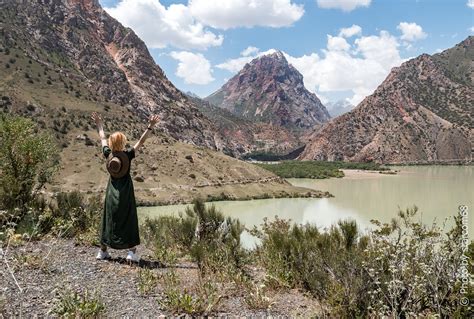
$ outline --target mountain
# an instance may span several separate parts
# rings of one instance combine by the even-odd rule
[[[393,70],[372,95],[365,98],[355,109],[332,120],[324,127],[310,136],[310,140],[299,159],[362,161],[374,161],[387,163],[404,162],[467,161],[471,159],[474,139],[474,37],[471,36],[456,46],[441,53],[433,55],[424,54],[408,61]]]
[[[317,96],[306,89],[303,83],[303,76],[287,61],[282,52],[276,50],[275,52],[256,58],[246,65],[238,74],[233,77],[217,91],[205,99],[209,102],[234,114],[256,122],[269,123],[278,127],[283,127],[297,131],[311,128],[329,120],[330,116],[326,109]]]
[[[46,187],[47,194],[63,191],[76,190],[89,194],[103,193],[108,176],[95,127],[90,118],[91,111],[102,113],[106,135],[120,129],[131,141],[136,141],[147,127],[146,117],[151,113],[158,113],[162,120],[134,161],[132,174],[139,202],[150,204],[188,202],[199,196],[210,199],[223,198],[248,198],[274,196],[306,195],[310,190],[293,186],[269,172],[255,166],[225,155],[215,149],[234,154],[239,152],[229,143],[230,137],[222,135],[218,127],[202,114],[194,102],[172,84],[150,55],[145,45],[132,30],[124,27],[105,12],[96,0],[2,0],[0,4],[0,114],[9,113],[33,119],[41,129],[52,133],[60,148],[61,164],[55,181]]]
[[[339,101],[326,103],[326,107],[332,119],[333,118],[334,118],[348,112],[354,108],[354,105],[353,105],[349,102],[345,100],[337,100]]]
[[[112,108],[143,119],[152,113],[159,114],[162,119],[162,130],[175,139],[216,149],[222,148],[222,142],[214,126],[199,111],[166,77],[163,71],[154,61],[142,40],[130,29],[124,27],[100,7],[98,0],[63,0],[45,1],[24,0],[20,1],[6,0],[1,2],[0,25],[1,38],[0,46],[3,50],[1,93],[15,106],[31,104],[44,111],[37,114],[47,123],[52,121],[51,110],[65,106],[68,110],[79,109],[91,109],[93,104],[102,107]]]

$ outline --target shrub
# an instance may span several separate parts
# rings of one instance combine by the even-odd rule
[[[391,318],[414,317],[421,314],[443,317],[465,317],[473,309],[459,305],[461,299],[459,270],[462,252],[461,239],[461,224],[458,218],[454,227],[446,233],[436,223],[429,227],[413,220],[417,212],[417,207],[399,212],[399,216],[390,223],[373,222],[376,228],[365,236],[361,236],[354,221],[342,221],[325,231],[320,231],[313,225],[291,225],[289,221],[277,219],[271,222],[265,220],[261,230],[255,229],[251,232],[263,241],[257,249],[258,260],[266,269],[273,285],[301,286],[330,306],[331,316],[340,317],[386,317]],[[472,284],[468,287],[465,297],[470,298],[474,296]],[[472,242],[467,258],[473,258],[474,244]],[[469,270],[472,275],[472,264]]]
[[[86,318],[97,317],[105,312],[105,304],[103,303],[99,293],[97,292],[92,293],[86,290],[82,293],[74,292],[76,291],[65,290],[64,292],[60,293],[53,307],[49,313],[63,317],[76,318]]]
[[[142,226],[141,234],[147,246],[149,246],[153,251],[157,259],[166,263],[174,263],[177,257],[184,255],[190,249],[194,235],[195,221],[185,218],[180,215],[179,217],[169,216],[161,216],[156,219],[151,219],[147,218]]]
[[[343,177],[344,173],[339,169],[351,169],[372,170],[385,171],[390,169],[379,164],[373,163],[357,163],[336,161],[332,162],[322,161],[283,161],[277,164],[259,163],[257,165],[283,178],[304,178],[323,179],[333,177]]]
[[[245,263],[247,252],[241,247],[240,236],[244,228],[239,221],[225,216],[213,206],[207,207],[202,200],[195,200],[193,206],[186,208],[185,213],[178,216],[161,216],[156,219],[146,219],[142,228],[142,234],[146,244],[152,248],[157,258],[165,262],[173,262],[178,256],[190,255],[202,271],[208,270],[215,271],[241,269]]]
[[[2,114],[0,118],[0,143],[2,146],[0,150],[0,204],[4,209],[11,210],[15,208],[19,208],[19,220],[26,211],[28,204],[36,199],[40,190],[46,183],[51,181],[58,167],[59,161],[59,152],[50,134],[38,130],[37,125],[30,120],[25,118]]]
[[[158,275],[150,269],[144,268],[139,268],[138,273],[138,289],[139,293],[145,295],[151,292],[156,288],[158,281]]]
[[[246,294],[244,300],[247,305],[250,309],[266,309],[270,308],[273,303],[266,293],[268,288],[263,284],[258,285],[254,283],[250,282],[246,286]]]
[[[233,219],[229,217],[225,218],[223,214],[219,211],[213,205],[207,208],[202,200],[195,200],[192,208],[188,207],[185,212],[189,218],[196,220],[195,241],[191,249],[191,255],[197,262],[200,269],[203,270],[206,268],[214,272],[223,270],[225,269],[229,271],[242,269],[245,262],[246,254],[245,250],[241,247],[240,236],[244,228],[237,219]]]
[[[216,285],[210,280],[203,283],[202,280],[197,288],[197,293],[193,294],[187,288],[181,290],[180,285],[180,281],[175,272],[173,271],[167,271],[162,278],[162,284],[165,288],[164,293],[164,299],[160,301],[161,306],[171,312],[176,313],[185,313],[193,315],[197,315],[208,314],[214,311],[222,297],[218,294]]]
[[[357,248],[354,233],[357,234],[357,230],[353,228],[355,222],[349,221],[340,222],[339,227],[333,226],[326,232],[320,233],[315,225],[291,225],[289,221],[276,218],[275,221],[269,222],[265,220],[261,230],[254,229],[252,233],[262,240],[262,244],[257,249],[259,260],[271,277],[283,286],[300,286],[311,292],[315,296],[321,299],[330,298],[333,291],[337,288],[355,289],[360,283],[355,282],[359,278],[351,276],[359,262],[354,256],[354,252]],[[350,295],[353,291],[339,291],[346,296]],[[342,305],[350,301],[339,300]],[[340,282],[346,279],[351,282],[345,283]]]
[[[412,317],[421,313],[426,313],[442,317],[463,317],[472,310],[472,306],[464,307],[458,303],[461,299],[459,270],[461,258],[463,254],[461,242],[462,227],[459,217],[454,218],[455,226],[445,234],[443,228],[434,223],[430,227],[414,220],[418,210],[414,208],[399,212],[399,217],[387,225],[374,221],[379,228],[371,234],[371,244],[365,254],[363,265],[364,270],[369,274],[369,313],[376,316],[403,317]],[[474,293],[473,286],[468,284],[467,296],[472,300]]]
[[[55,199],[56,203],[52,204],[45,208],[39,218],[39,229],[40,233],[50,233],[54,235],[69,238],[75,237],[79,242],[89,244],[95,245],[99,244],[99,229],[102,207],[102,203],[98,196],[92,197],[86,201],[81,193],[75,191],[67,193],[59,193],[55,195]]]

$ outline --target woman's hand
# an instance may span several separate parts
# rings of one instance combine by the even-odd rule
[[[100,114],[96,112],[93,112],[91,116],[92,120],[94,120],[94,122],[95,122],[97,126],[101,126],[102,124],[102,119]]]
[[[136,151],[140,149],[149,135],[150,135],[151,130],[155,124],[159,121],[159,116],[157,115],[151,115],[149,118],[149,122],[148,127],[142,135],[139,141],[135,144],[134,148]]]
[[[91,118],[96,124],[97,128],[101,141],[102,146],[107,146],[107,142],[103,128],[102,118],[101,117],[99,113],[95,112],[93,112],[91,116]]]
[[[152,127],[159,121],[159,116],[157,115],[151,115],[149,118],[149,127],[153,128]]]

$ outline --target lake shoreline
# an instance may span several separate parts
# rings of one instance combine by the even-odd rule
[[[392,171],[394,170],[386,171],[369,170],[349,169],[341,169],[341,170],[344,174],[345,175],[341,178],[344,179],[348,179],[369,178],[378,178],[387,175],[396,175],[401,171]]]
[[[213,187],[212,191],[193,196],[177,196],[179,197],[169,196],[166,198],[155,199],[146,194],[146,190],[144,191],[136,190],[137,203],[137,207],[165,206],[187,204],[191,204],[195,198],[203,198],[206,202],[229,201],[245,201],[265,199],[296,198],[329,198],[335,196],[329,192],[300,187],[292,185],[287,185],[289,188],[280,189],[282,188],[275,189],[271,186],[267,189],[261,189],[258,191],[252,192],[248,190],[244,191],[238,188],[230,189],[222,187]]]
[[[274,189],[272,183],[259,183],[259,190],[250,195],[248,190],[243,193],[240,187],[245,185],[234,184],[230,189],[225,189],[224,185],[220,186],[208,186],[206,191],[200,196],[207,202],[230,201],[245,201],[266,199],[317,198],[330,198],[335,196],[327,190],[317,190],[293,185],[289,179],[283,179],[289,184],[287,189],[281,190],[282,184],[278,184],[278,189]],[[136,189],[137,197],[137,207],[167,206],[191,204],[194,198],[187,195],[175,197],[175,192],[166,198],[156,199],[154,194],[150,196],[150,192],[145,189]],[[349,169],[340,169],[345,175],[341,177],[331,177],[328,179],[351,179],[378,178],[387,175],[395,175],[400,171],[388,171],[388,174],[383,171],[373,170]],[[250,187],[253,186],[246,184]]]

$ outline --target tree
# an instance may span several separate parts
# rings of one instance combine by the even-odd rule
[[[11,210],[17,207],[20,214],[17,218],[21,218],[29,204],[37,197],[38,193],[45,184],[51,181],[59,165],[59,151],[50,134],[46,132],[41,132],[33,121],[29,119],[13,115],[1,114],[0,117],[0,206],[4,209]]]

